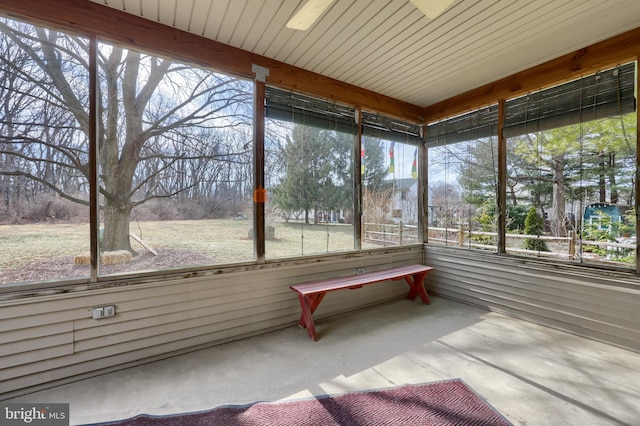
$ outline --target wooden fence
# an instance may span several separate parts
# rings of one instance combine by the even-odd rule
[[[398,223],[385,224],[377,223],[363,223],[363,238],[365,242],[383,245],[383,246],[394,245],[398,245],[418,243],[423,239],[418,237],[418,229],[417,225],[407,225],[401,221]]]
[[[608,251],[625,250],[636,250],[636,243],[601,241],[581,240],[576,233],[572,232],[570,236],[564,237],[518,234],[505,234],[507,243],[506,252],[511,253],[535,254],[540,256],[573,259],[584,255],[585,247],[601,247]],[[497,233],[493,232],[467,231],[460,228],[442,228],[428,227],[428,237],[430,243],[497,251]],[[533,250],[523,249],[521,241],[526,239],[543,241],[548,242],[550,251]],[[492,243],[483,242],[482,237],[490,239]]]

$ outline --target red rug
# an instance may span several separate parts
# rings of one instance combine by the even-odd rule
[[[408,425],[509,426],[509,422],[471,389],[460,379],[417,385],[409,385],[395,388],[282,402],[257,403],[244,406],[224,406],[209,411],[167,416],[154,416],[142,415],[122,421],[102,424],[107,425],[148,426],[154,425],[183,426],[280,426],[302,425],[317,426],[339,425],[343,426]]]

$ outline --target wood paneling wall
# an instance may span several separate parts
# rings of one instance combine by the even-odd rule
[[[425,264],[436,267],[428,279],[428,289],[430,293],[481,307],[632,350],[640,353],[640,278],[632,273],[612,272],[569,265],[560,265],[475,251],[428,246],[425,249]]]
[[[331,277],[353,275],[356,267],[371,271],[423,261],[422,245],[390,250],[379,250],[350,255],[302,260],[279,264],[270,264],[244,271],[217,274],[209,277],[165,281],[44,296],[0,302],[0,399],[19,395],[23,389],[72,380],[146,361],[286,327],[295,327],[300,314],[298,299],[288,285]],[[387,282],[350,292],[338,292],[327,295],[314,317],[320,318],[407,295],[408,287],[404,282]],[[116,317],[97,320],[91,319],[92,307],[115,304],[117,312]],[[310,350],[314,344],[303,330],[299,330],[299,339],[309,340]]]

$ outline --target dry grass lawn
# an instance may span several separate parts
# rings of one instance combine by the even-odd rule
[[[132,247],[140,253],[130,264],[117,266],[104,266],[100,272],[104,274],[207,264],[223,264],[254,260],[253,242],[249,237],[252,226],[252,220],[223,220],[163,221],[132,222],[130,231],[158,252],[158,256],[152,255],[141,245],[131,238]],[[0,283],[29,282],[74,277],[86,277],[89,273],[89,266],[73,264],[75,256],[89,252],[89,224],[30,224],[26,225],[0,225]],[[298,223],[270,222],[268,226],[275,226],[275,239],[266,241],[267,257],[271,259],[320,253],[351,250],[354,246],[352,226],[343,224],[309,225]]]

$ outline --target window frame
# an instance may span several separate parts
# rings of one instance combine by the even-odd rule
[[[89,141],[89,184],[90,270],[90,277],[56,279],[49,281],[19,282],[3,284],[0,288],[0,294],[8,294],[60,288],[77,291],[120,285],[162,280],[186,276],[204,276],[215,273],[222,268],[257,267],[265,263],[281,263],[300,258],[299,256],[269,259],[264,258],[264,207],[260,191],[264,186],[264,119],[265,95],[270,90],[264,82],[258,79],[258,72],[253,83],[254,97],[254,118],[253,122],[254,142],[254,212],[253,223],[257,238],[254,238],[254,259],[230,264],[214,264],[198,265],[148,271],[134,271],[108,275],[101,275],[98,261],[100,246],[99,172],[97,143],[98,139],[98,85],[99,71],[96,58],[99,53],[99,44],[104,43],[121,47],[135,49],[143,54],[182,61],[179,55],[169,56],[148,48],[114,42],[91,33],[84,34],[75,30],[68,33],[88,38],[89,48],[88,68],[89,72],[89,114],[90,118]],[[338,106],[338,110],[329,111],[330,115],[340,112],[351,121],[350,127],[358,129],[354,132],[353,164],[354,186],[354,249],[346,252],[317,253],[302,257],[311,261],[317,258],[349,255],[354,252],[358,253],[391,249],[387,247],[361,249],[361,205],[360,164],[359,147],[364,133],[369,129],[386,129],[387,134],[398,140],[406,141],[408,136],[419,147],[421,159],[423,149],[420,133],[421,125],[390,117],[370,109],[363,113],[360,106],[347,106],[340,111],[340,102],[329,101]],[[20,22],[48,29],[48,24],[32,23],[27,19],[9,18]],[[419,243],[400,246],[400,249],[423,244]],[[214,70],[199,63],[200,68]],[[420,212],[419,201],[415,208]],[[301,96],[311,96],[300,91]],[[233,77],[234,73],[222,72]],[[64,27],[59,30],[68,32]]]
[[[145,52],[166,56],[170,53],[177,51],[174,47],[175,42],[170,43],[166,46],[161,46],[155,37],[148,38],[140,34],[135,37],[130,37],[114,32],[104,24],[98,24],[96,29],[92,28],[89,23],[74,22],[66,15],[61,14],[54,16],[45,15],[38,11],[28,11],[21,9],[17,9],[13,6],[5,6],[2,15],[15,14],[21,22],[28,22],[32,20],[38,22],[45,22],[44,26],[54,26],[64,31],[81,35],[95,41],[96,33],[109,42],[116,40],[123,44],[130,43],[142,48]],[[557,77],[560,66],[556,66],[554,71],[548,75],[544,75],[543,71],[548,71],[549,64],[545,64],[531,68],[522,73],[514,74],[521,78],[524,84],[516,82],[517,88],[513,86],[513,78],[506,79],[491,83],[491,94],[488,90],[480,97],[480,89],[474,91],[476,98],[467,104],[462,104],[470,99],[463,97],[457,100],[448,100],[444,103],[424,108],[424,113],[427,117],[431,115],[445,117],[447,113],[455,109],[467,108],[471,104],[485,104],[489,98],[501,98],[497,101],[501,106],[500,120],[504,120],[504,93],[521,93],[532,88],[532,86],[548,86],[549,79]],[[620,43],[620,41],[628,40],[636,33],[629,32],[597,45],[600,50],[584,51],[580,61],[576,63],[574,54],[551,61],[555,64],[564,66],[566,62],[570,62],[567,71],[568,75],[575,75],[583,69],[592,69],[606,63],[610,64],[620,60],[637,59],[637,43]],[[94,284],[98,284],[98,278],[92,278],[90,282],[91,286],[85,286],[81,284],[87,284],[86,280],[69,280],[53,283],[39,282],[23,284],[8,284],[0,287],[0,293],[17,291],[23,289],[31,294],[33,289],[72,286],[77,289],[92,289]],[[243,71],[237,63],[227,66],[223,64],[225,60],[223,54],[223,59],[212,59],[211,67],[218,67],[231,75],[244,73],[243,78],[252,77],[248,72]],[[184,272],[188,272],[192,276],[203,276],[216,271],[200,270],[194,271],[192,267],[184,271],[177,271],[169,275],[165,273],[160,275],[169,277],[184,276]],[[420,181],[426,185],[426,168],[427,151],[421,145],[419,156],[422,160],[420,168]],[[91,239],[92,251],[96,251],[93,246],[98,244],[98,228],[97,224],[91,227]],[[157,277],[154,273],[140,277],[136,273],[135,282],[147,281]],[[202,56],[193,55],[193,49],[185,55],[193,62],[202,63]],[[619,49],[608,49],[612,52],[603,52],[601,46],[614,46],[614,42],[623,46]],[[425,217],[426,211],[425,202],[420,204],[422,212],[422,219],[418,223],[426,225]],[[635,188],[635,194],[640,193],[640,179],[636,179]],[[133,17],[123,24],[131,27],[137,18]],[[293,87],[292,79],[285,79],[281,81],[284,86],[289,84]],[[640,274],[640,262],[636,261],[636,274]],[[640,224],[640,215],[636,215],[636,230]],[[500,143],[500,155],[504,158],[502,152],[505,143]],[[121,281],[134,282],[130,277],[124,277]],[[504,212],[502,212],[502,220],[498,223],[504,227]],[[502,133],[502,126],[500,126],[500,141],[504,140]],[[637,169],[640,169],[640,161],[636,157]],[[636,116],[640,118],[640,111],[636,107]],[[195,40],[189,34],[184,35],[190,40]],[[640,258],[640,253],[636,249],[636,259]],[[637,146],[640,147],[640,137],[637,137]],[[499,185],[504,185],[504,178],[499,181]],[[498,195],[499,199],[505,191],[501,190]],[[636,77],[636,88],[640,79]],[[418,115],[414,113],[413,119],[417,119]],[[605,269],[600,264],[596,268]],[[258,94],[262,90],[255,88]],[[309,90],[314,91],[313,87],[309,86]],[[358,154],[355,159],[358,165]],[[638,208],[638,200],[636,200],[636,208]],[[251,266],[257,262],[249,262]],[[401,110],[396,108],[396,113]],[[425,191],[420,191],[421,196]],[[96,12],[90,12],[95,16]],[[504,208],[504,202],[500,203]],[[426,236],[426,228],[423,232]],[[535,73],[541,75],[536,77]],[[222,53],[229,53],[229,50]],[[323,90],[330,90],[325,87]],[[97,207],[95,202],[93,207]],[[341,96],[344,101],[344,95]],[[640,130],[636,133],[640,134]],[[106,280],[110,282],[114,280]]]
[[[604,67],[604,71],[615,70],[605,83],[605,94],[606,102],[594,109],[598,84],[602,84],[601,70],[569,81],[560,81],[524,95],[498,99],[498,156],[499,160],[498,175],[498,192],[497,196],[498,208],[498,252],[493,254],[501,256],[509,256],[524,260],[529,259],[538,262],[556,263],[594,269],[640,273],[640,267],[638,263],[640,242],[636,241],[636,261],[633,267],[625,267],[603,263],[577,262],[523,256],[507,252],[505,243],[506,225],[506,189],[507,171],[506,167],[507,141],[505,134],[513,134],[516,128],[525,125],[507,114],[508,103],[516,103],[524,98],[546,90],[553,91],[563,87],[570,87],[572,91],[585,90],[590,93],[591,104],[581,105],[577,108],[575,103],[559,101],[545,126],[555,128],[554,123],[576,122],[576,118],[582,118],[583,110],[591,108],[596,119],[605,118],[609,113],[622,111],[628,113],[635,111],[636,123],[640,120],[640,112],[635,95],[640,84],[638,69],[640,61],[624,61],[624,65],[614,64]],[[640,128],[636,135],[636,170],[640,165]],[[428,129],[436,129],[435,125],[448,119],[447,117],[428,124]],[[635,194],[640,190],[640,179],[635,178]],[[634,206],[638,212],[640,200],[635,196]],[[616,89],[615,79],[621,80],[622,89]],[[640,222],[640,215],[636,215],[636,233]],[[428,233],[428,223],[425,223],[426,231]],[[563,108],[569,113],[562,114]],[[439,245],[430,245],[437,249]]]

